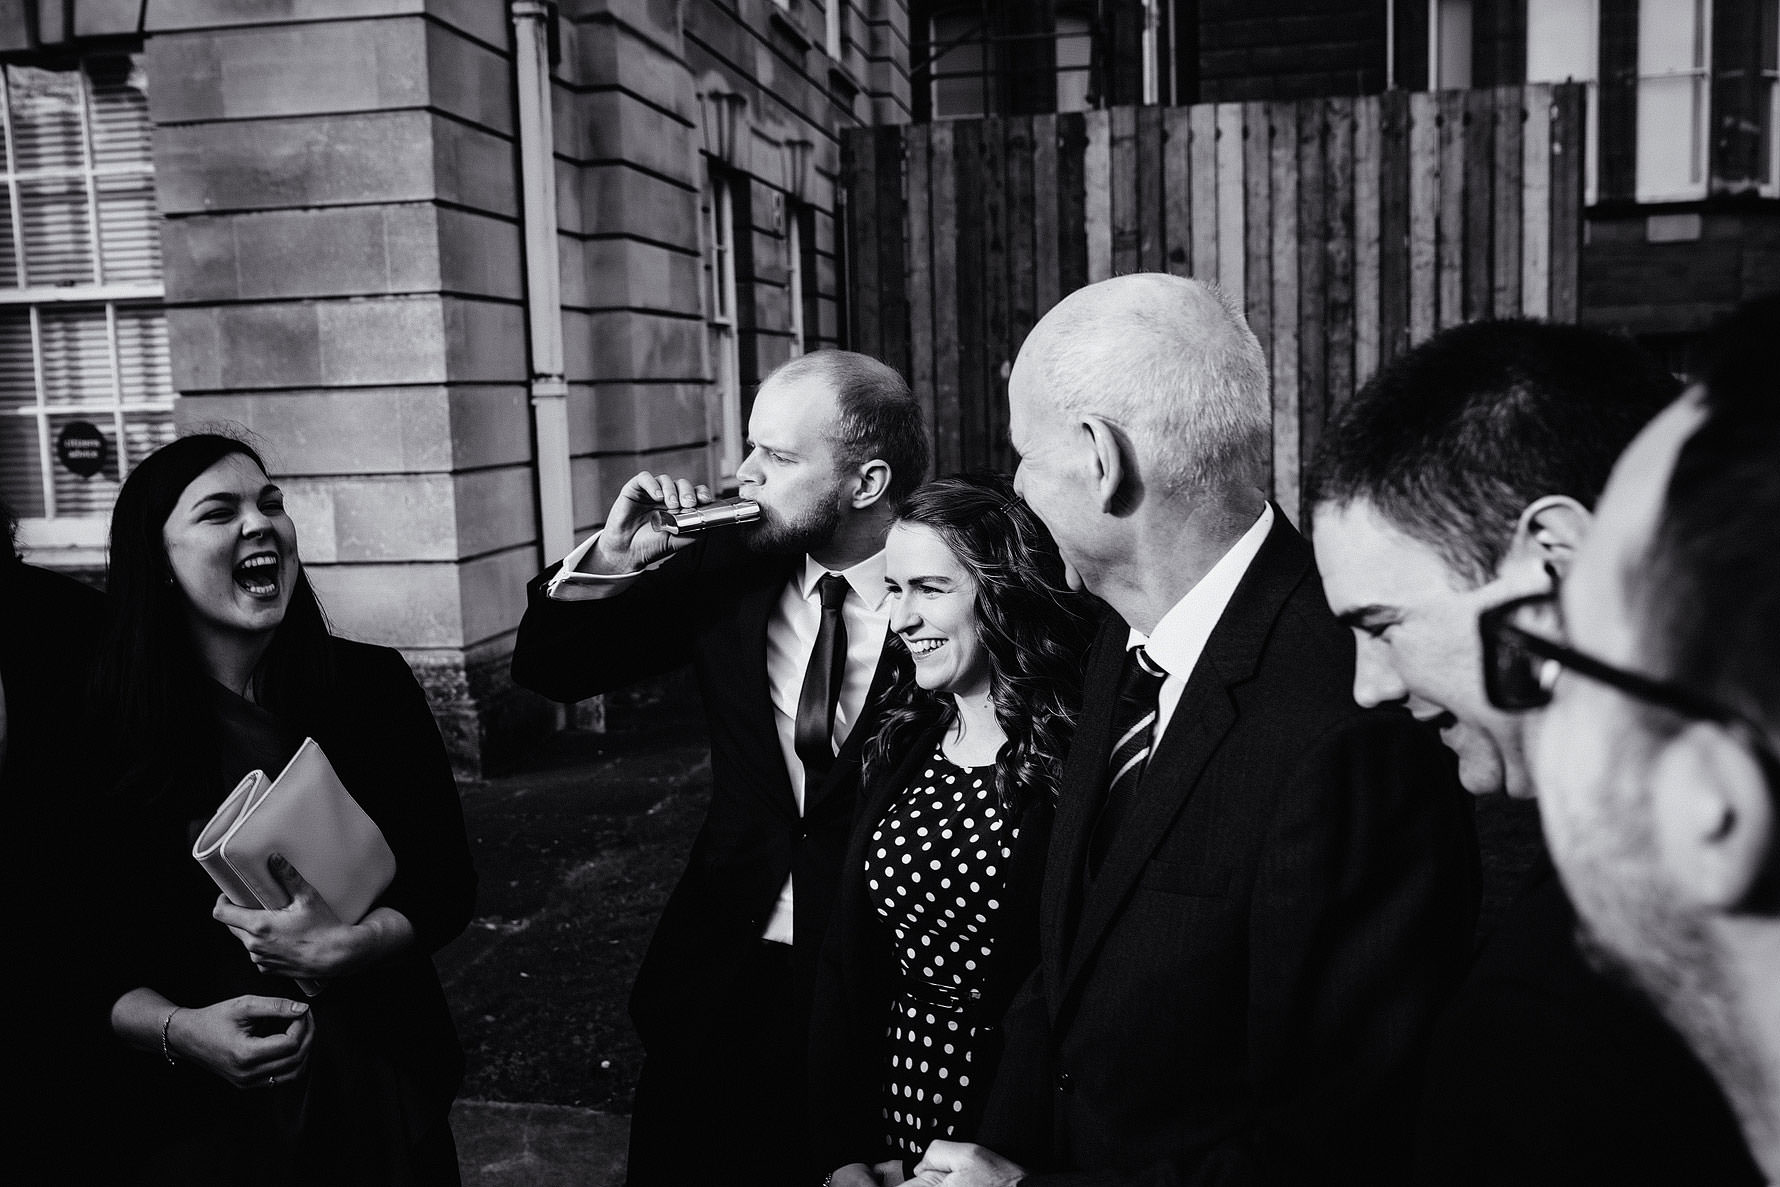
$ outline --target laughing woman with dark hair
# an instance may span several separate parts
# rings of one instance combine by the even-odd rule
[[[1084,597],[1067,589],[1062,561],[1047,531],[1001,476],[936,479],[911,495],[886,540],[886,577],[892,604],[890,627],[904,646],[878,733],[866,750],[862,801],[819,974],[812,1038],[812,1126],[818,1163],[838,1186],[900,1182],[931,1140],[974,1132],[996,1068],[999,1018],[1037,958],[1037,900],[1055,792],[1078,698],[1089,625]]]
[[[115,617],[99,665],[99,705],[117,739],[113,820],[126,918],[112,970],[112,1030],[138,1052],[129,1067],[139,1180],[154,1183],[456,1183],[459,1175],[447,1115],[462,1072],[462,1056],[430,954],[462,931],[471,915],[475,882],[453,777],[423,694],[398,653],[332,637],[299,560],[295,528],[257,453],[228,436],[196,435],[169,444],[140,462],[121,490],[113,513],[109,579]],[[191,855],[193,839],[229,791],[251,770],[280,771],[306,736],[316,739],[348,789],[381,829],[397,860],[394,880],[361,922],[340,920],[290,864],[273,862],[292,904],[281,910],[247,910],[226,901]],[[322,983],[313,1000],[298,988],[297,979]]]

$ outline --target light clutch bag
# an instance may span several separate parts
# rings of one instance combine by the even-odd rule
[[[275,780],[258,770],[249,773],[226,798],[193,844],[193,855],[232,903],[245,908],[280,909],[291,900],[267,866],[270,854],[279,853],[315,888],[337,916],[348,924],[360,921],[395,877],[396,860],[379,828],[343,785],[326,756],[314,739],[306,739]],[[299,978],[298,987],[311,996],[320,991],[317,983]]]

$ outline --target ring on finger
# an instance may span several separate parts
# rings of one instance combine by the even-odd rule
[[[276,1087],[277,1083],[276,1075],[268,1075],[268,1087]]]

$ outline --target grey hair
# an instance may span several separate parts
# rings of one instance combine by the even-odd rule
[[[1214,284],[1166,274],[1148,273],[1118,277],[1086,287],[1064,299],[1045,320],[1061,315],[1039,342],[1040,363],[1052,400],[1063,411],[1097,414],[1125,431],[1144,466],[1146,479],[1165,491],[1263,484],[1271,451],[1269,372],[1265,356],[1240,307]]]

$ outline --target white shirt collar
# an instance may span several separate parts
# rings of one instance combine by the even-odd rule
[[[1271,505],[1266,505],[1256,522],[1162,618],[1147,637],[1135,628],[1130,631],[1127,648],[1139,645],[1175,679],[1184,681],[1192,672],[1210,636],[1269,533],[1275,518]]]
[[[866,607],[875,611],[888,596],[885,582],[886,562],[884,550],[880,550],[847,569],[838,571]],[[806,554],[803,559],[803,567],[800,577],[800,594],[807,599],[815,599],[817,584],[821,577],[831,571]]]

